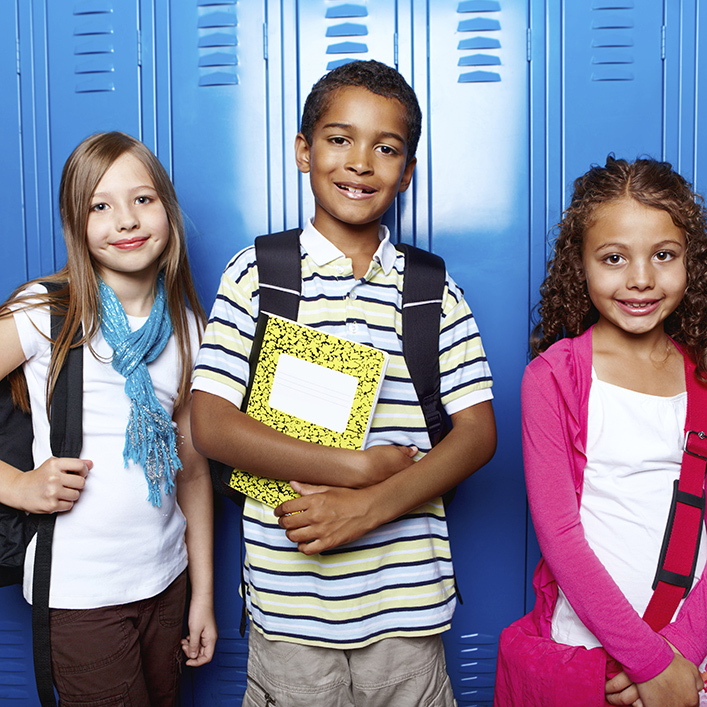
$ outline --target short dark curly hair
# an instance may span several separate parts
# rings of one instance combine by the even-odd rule
[[[572,199],[556,229],[558,233],[546,278],[541,288],[541,301],[538,309],[539,319],[531,335],[531,356],[535,356],[560,339],[580,335],[599,319],[599,314],[590,299],[586,282],[582,254],[584,233],[591,226],[596,207],[616,199],[631,198],[643,205],[667,211],[675,225],[684,232],[686,240],[685,264],[687,275],[687,288],[681,303],[665,322],[665,331],[685,346],[695,359],[700,375],[707,378],[707,226],[703,198],[692,190],[692,186],[667,163],[648,158],[638,159],[631,163],[610,154],[604,167],[593,165],[588,172],[575,181]]]
[[[421,110],[415,93],[403,77],[396,69],[374,60],[363,61],[357,60],[336,67],[322,77],[313,87],[305,102],[301,120],[301,131],[307,141],[311,145],[315,126],[328,109],[333,95],[337,90],[347,87],[362,87],[378,95],[398,100],[405,109],[407,129],[407,161],[412,160],[415,155],[421,131]]]

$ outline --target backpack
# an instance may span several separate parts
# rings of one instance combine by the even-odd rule
[[[439,330],[446,271],[442,258],[430,252],[405,244],[397,244],[395,248],[405,254],[405,265],[402,304],[402,345],[404,357],[421,406],[432,445],[437,444],[450,429],[449,419],[442,405],[440,394],[439,348]],[[260,293],[260,310],[296,321],[301,293],[301,256],[299,238],[302,229],[293,229],[288,231],[256,237],[255,244]],[[219,463],[211,463],[212,474],[216,489],[242,506],[243,496],[228,485],[233,469]],[[450,502],[454,494],[454,488],[444,496],[445,506]],[[251,360],[251,370],[256,361]]]
[[[0,504],[0,586],[22,583],[25,550],[33,535],[37,533],[33,582],[32,618],[34,666],[38,693],[42,705],[56,705],[52,681],[49,635],[49,593],[51,562],[51,549],[56,514],[27,515],[22,511]],[[82,446],[83,374],[83,348],[79,346],[70,350],[56,381],[50,413],[50,435],[52,454],[58,457],[79,457]],[[0,380],[0,459],[24,471],[35,469],[32,453],[33,432],[31,415],[16,408],[11,395],[9,382],[7,378]],[[64,323],[64,315],[51,313],[51,338],[56,339]],[[64,286],[60,283],[42,282],[48,291],[55,291]],[[79,329],[73,343],[78,343],[82,335]]]

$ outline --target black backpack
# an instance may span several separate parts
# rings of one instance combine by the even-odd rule
[[[439,346],[439,330],[446,271],[443,259],[430,252],[405,244],[397,244],[396,248],[405,254],[402,325],[403,354],[421,406],[432,445],[437,444],[449,430],[449,419],[442,405],[440,393]],[[299,238],[302,229],[293,229],[288,231],[256,237],[255,244],[259,281],[260,310],[296,321],[301,293],[301,256]],[[228,485],[233,470],[225,464],[211,463],[212,474],[216,489],[242,506],[243,496]],[[444,495],[445,505],[450,502],[454,494],[453,490]],[[251,360],[251,371],[256,362]]]
[[[37,534],[34,568],[32,618],[34,667],[38,693],[42,705],[56,705],[53,687],[49,635],[49,595],[52,541],[56,514],[41,514],[28,516],[22,511],[0,504],[0,586],[21,583],[26,546],[33,535]],[[50,413],[50,432],[52,455],[59,457],[79,457],[82,449],[83,375],[83,348],[79,346],[71,349],[56,381]],[[32,454],[33,433],[31,415],[16,408],[12,399],[9,382],[7,378],[0,380],[0,459],[24,471],[35,469]],[[51,313],[51,336],[54,341],[63,326],[64,315]],[[43,282],[47,290],[57,290],[64,286],[60,283]],[[74,344],[80,340],[82,331],[77,331]]]

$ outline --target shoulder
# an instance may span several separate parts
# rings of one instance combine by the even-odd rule
[[[224,270],[224,276],[236,282],[238,282],[250,273],[255,272],[257,277],[257,263],[255,246],[251,245],[241,250],[229,261]]]
[[[526,367],[522,382],[522,394],[525,399],[535,391],[545,395],[551,389],[557,389],[565,399],[577,398],[583,401],[588,394],[591,383],[591,328],[578,337],[561,339],[531,361]]]

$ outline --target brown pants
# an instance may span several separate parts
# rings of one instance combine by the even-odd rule
[[[127,604],[87,610],[68,610],[54,609],[50,611],[50,622],[53,672],[61,707],[173,707],[176,698],[181,664],[181,641],[186,591],[186,571],[163,592],[152,598]]]

